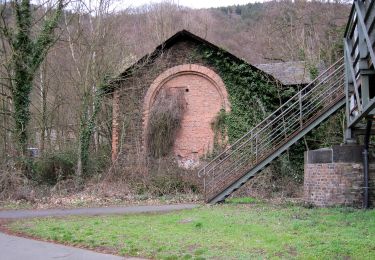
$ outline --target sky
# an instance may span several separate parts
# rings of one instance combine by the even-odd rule
[[[217,7],[233,5],[241,5],[249,3],[259,2],[263,2],[263,0],[174,0],[173,2],[182,6],[184,6],[192,8],[202,8]],[[162,0],[122,0],[122,2],[133,7],[135,7],[150,3],[155,3],[162,2]]]

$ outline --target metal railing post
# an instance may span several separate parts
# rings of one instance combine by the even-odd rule
[[[302,115],[303,117],[302,108],[302,91],[300,91],[299,94],[299,110],[300,126],[301,130],[303,127],[303,120]]]
[[[206,187],[206,174],[205,176],[204,174],[203,183],[203,187],[204,191],[203,189],[204,195],[204,200],[208,199],[207,198]],[[204,173],[205,174],[205,170]]]
[[[251,134],[250,138],[251,142],[250,146],[251,156],[253,153],[254,148],[253,141],[253,132],[251,132]],[[253,159],[250,160],[253,161]]]
[[[258,134],[256,134],[255,139],[255,161],[257,164],[258,160]]]

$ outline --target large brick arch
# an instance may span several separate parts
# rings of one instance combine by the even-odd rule
[[[226,111],[231,110],[225,85],[219,75],[207,67],[195,64],[185,64],[170,68],[165,71],[156,78],[150,86],[144,98],[143,113],[144,136],[143,140],[147,143],[146,136],[146,131],[149,118],[149,113],[156,98],[161,89],[176,88],[184,88],[186,92],[185,97],[187,104],[187,109],[182,120],[181,128],[176,138],[174,152],[177,157],[180,164],[185,167],[191,167],[197,164],[200,157],[212,149],[213,145],[214,134],[211,128],[211,124],[222,107]]]

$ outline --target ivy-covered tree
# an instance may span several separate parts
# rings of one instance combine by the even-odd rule
[[[114,73],[118,68],[123,56],[120,54],[125,50],[121,45],[120,49],[115,40],[113,41],[117,26],[113,23],[111,6],[113,2],[112,0],[103,0],[95,4],[88,4],[82,1],[75,4],[72,14],[64,13],[64,18],[67,40],[70,52],[68,54],[73,62],[71,66],[70,79],[71,84],[77,90],[76,95],[79,97],[78,106],[76,110],[77,121],[79,126],[77,134],[78,138],[77,143],[77,164],[76,171],[77,183],[80,184],[82,179],[92,174],[95,170],[93,159],[100,151],[100,144],[99,135],[100,123],[97,117],[102,106],[103,92],[102,90],[110,79],[110,75],[119,74],[119,72]],[[117,49],[117,51],[111,52],[107,50]]]
[[[8,83],[12,99],[13,108],[14,126],[14,136],[17,147],[18,156],[25,157],[28,140],[28,128],[30,120],[30,95],[33,88],[33,80],[41,64],[45,58],[49,49],[56,40],[55,31],[65,6],[64,0],[57,0],[50,9],[45,12],[40,29],[37,31],[35,28],[38,23],[34,17],[34,11],[38,9],[30,3],[30,0],[15,0],[9,3],[3,2],[1,7],[0,38],[7,43],[3,44],[3,48],[7,47],[9,54],[6,66],[9,76]]]

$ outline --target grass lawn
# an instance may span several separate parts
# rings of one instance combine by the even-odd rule
[[[119,254],[123,255],[162,259],[248,259],[279,258],[288,259],[292,258],[305,259],[375,259],[375,210],[366,211],[347,208],[309,209],[300,206],[290,205],[272,205],[248,198],[249,204],[244,204],[239,200],[227,204],[214,206],[204,206],[195,209],[163,214],[152,214],[98,217],[77,217],[33,219],[19,221],[8,224],[12,230],[20,231],[34,236],[71,244],[102,248],[112,248]]]

